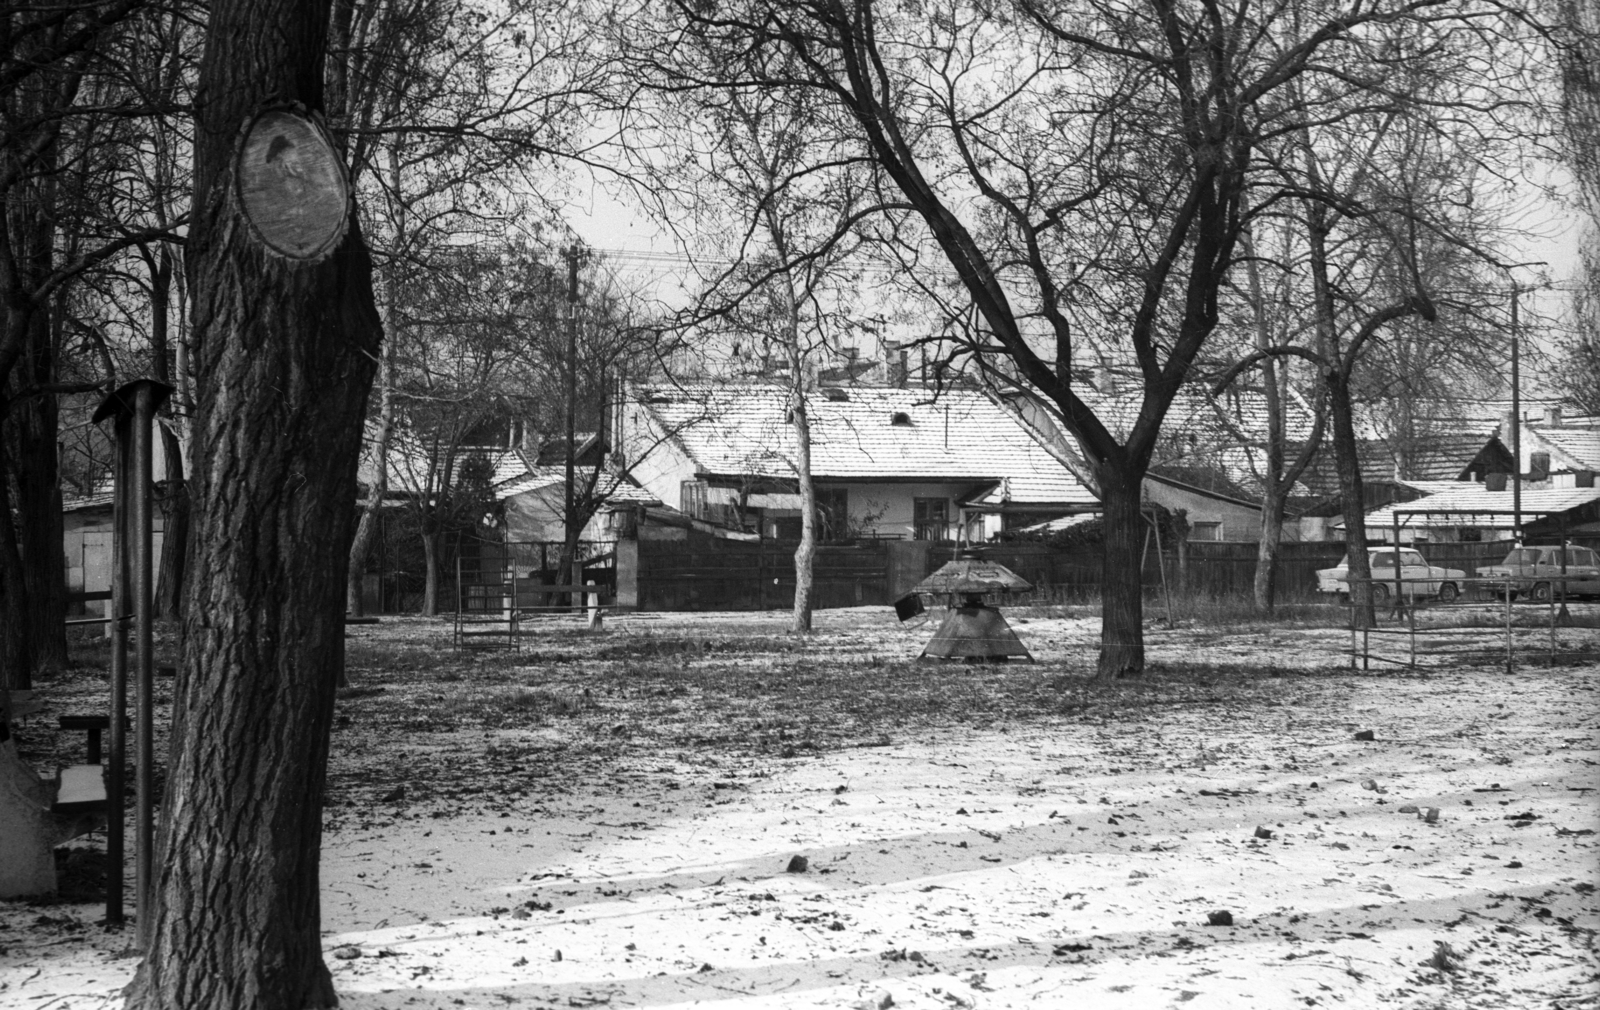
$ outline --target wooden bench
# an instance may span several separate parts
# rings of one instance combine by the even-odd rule
[[[30,693],[0,691],[0,898],[45,894],[55,891],[54,847],[104,824],[107,799],[103,765],[96,763],[60,767],[55,779],[44,779],[19,759],[12,726],[15,719],[40,709]],[[99,727],[90,728],[92,750],[98,750],[98,731],[109,725],[109,717],[61,717],[65,719],[101,719]]]
[[[102,758],[101,734],[110,728],[110,715],[63,715],[58,718],[58,728],[68,731],[82,731],[87,733],[87,763],[91,765],[101,765]],[[131,721],[125,716],[123,721],[125,729],[131,727]]]

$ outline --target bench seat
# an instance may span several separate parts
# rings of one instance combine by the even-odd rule
[[[102,765],[96,764],[66,766],[60,769],[58,790],[52,808],[53,813],[64,815],[78,815],[88,813],[104,813],[106,806],[107,796]]]

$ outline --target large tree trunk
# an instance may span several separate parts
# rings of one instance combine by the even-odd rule
[[[189,495],[179,440],[173,432],[161,426],[161,443],[166,463],[166,488],[161,507],[163,519],[163,539],[155,591],[154,612],[162,620],[181,621],[187,558],[187,544],[191,513]]]
[[[10,462],[12,451],[4,429],[0,427],[0,689],[23,690],[32,688],[33,648],[27,615],[27,592],[24,567],[10,503],[14,487]],[[7,404],[0,388],[0,413]]]
[[[1293,481],[1284,482],[1287,433],[1284,404],[1288,373],[1270,356],[1261,362],[1264,399],[1267,412],[1267,433],[1265,471],[1262,475],[1262,511],[1257,563],[1253,584],[1253,603],[1258,611],[1270,614],[1275,608],[1276,566],[1282,534],[1285,499]],[[1264,351],[1273,345],[1271,321],[1268,316],[1259,259],[1256,255],[1252,226],[1245,226],[1240,233],[1241,251],[1245,260],[1251,309],[1255,327],[1254,340],[1257,351]]]
[[[384,304],[382,310],[386,336],[379,376],[380,390],[379,425],[371,451],[373,483],[362,509],[351,551],[350,571],[346,592],[346,610],[350,616],[364,616],[364,576],[378,526],[378,514],[388,490],[388,465],[387,450],[394,425],[395,401],[393,393],[395,348],[397,343],[399,272],[392,255],[383,277]],[[405,245],[405,205],[401,200],[394,211],[394,249]],[[390,146],[388,153],[388,166],[395,191],[400,192],[401,169],[398,146]],[[336,21],[336,32],[347,41],[352,4],[346,3],[340,6]],[[341,107],[335,112],[348,114],[349,93],[342,91],[347,69],[341,61],[334,76],[340,81],[341,93],[337,97]]]
[[[1135,472],[1135,468],[1103,462],[1097,467],[1103,512],[1102,637],[1096,677],[1115,678],[1140,674],[1145,666],[1142,634],[1142,569],[1138,563],[1147,526],[1141,515],[1142,472]]]
[[[1349,387],[1337,368],[1331,368],[1325,377],[1329,390],[1333,445],[1340,486],[1340,501],[1346,534],[1350,596],[1353,606],[1353,618],[1356,627],[1372,627],[1375,623],[1370,567],[1366,550],[1365,501]]]
[[[424,595],[422,605],[422,614],[429,617],[438,616],[439,569],[438,542],[441,533],[424,531],[422,537],[425,559],[425,574]]]
[[[165,486],[161,506],[163,521],[163,538],[155,589],[154,612],[161,619],[179,621],[182,617],[182,604],[190,511],[189,494],[185,479],[186,471],[181,442],[168,420],[159,425],[165,468]],[[169,328],[173,262],[170,252],[164,244],[146,260],[150,267],[151,315],[151,375],[159,381],[170,386],[173,382],[169,358]],[[168,419],[174,411],[169,401],[162,409]]]
[[[796,633],[810,633],[813,629],[814,572],[817,544],[815,487],[810,468],[810,432],[803,392],[797,394],[794,412],[794,422],[796,431],[798,483],[801,501],[801,537],[794,556],[796,578],[791,630]]]
[[[371,451],[374,473],[373,484],[362,510],[351,550],[349,575],[346,592],[346,609],[348,614],[359,617],[364,615],[364,579],[367,563],[377,532],[379,511],[387,491],[387,449],[394,419],[393,376],[393,338],[385,342],[380,383],[380,410],[379,425]]]
[[[1256,569],[1254,575],[1253,594],[1255,609],[1270,614],[1275,608],[1276,565],[1281,543],[1284,517],[1284,495],[1277,485],[1276,478],[1266,480],[1262,501],[1262,512]]]
[[[233,156],[243,128],[259,110],[292,102],[319,110],[328,9],[325,0],[217,0],[212,4],[197,96],[195,187],[189,249],[197,388],[194,440],[192,567],[186,598],[182,668],[178,681],[154,909],[138,909],[148,944],[126,1003],[142,1010],[237,1008],[300,1010],[338,1005],[320,950],[319,867],[322,798],[337,677],[343,663],[343,602],[362,423],[382,329],[373,303],[370,262],[352,209],[347,230],[323,258],[283,259],[267,253],[234,197]]]
[[[1343,367],[1326,242],[1331,228],[1327,206],[1317,201],[1306,201],[1307,231],[1314,299],[1314,316],[1318,337],[1318,351],[1323,356],[1322,377],[1329,400],[1333,442],[1347,546],[1347,571],[1353,627],[1363,628],[1375,626],[1365,529],[1365,501],[1347,370]],[[1309,145],[1305,154],[1314,180],[1317,176]]]
[[[788,295],[789,321],[786,341],[792,381],[792,412],[796,441],[796,468],[802,520],[800,542],[794,555],[796,579],[791,630],[796,633],[809,633],[813,629],[814,565],[817,547],[816,512],[816,492],[811,470],[811,436],[806,396],[808,384],[798,330],[798,311],[791,287],[782,288]]]
[[[63,546],[63,519],[58,467],[59,410],[55,394],[33,395],[12,407],[11,418],[16,427],[18,443],[17,475],[19,486],[20,543],[28,596],[27,616],[36,673],[62,670],[68,663],[65,629],[67,611]],[[27,352],[17,373],[28,384],[44,385],[56,381],[48,314],[37,308],[31,318]]]

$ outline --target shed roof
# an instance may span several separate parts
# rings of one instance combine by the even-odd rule
[[[1428,495],[1417,500],[1386,506],[1367,514],[1366,521],[1370,528],[1392,526],[1397,515],[1401,526],[1431,525],[1436,526],[1462,525],[1495,528],[1511,528],[1516,512],[1511,491],[1489,491],[1481,485],[1462,482],[1459,488]],[[1600,500],[1600,488],[1525,489],[1521,494],[1520,513],[1524,520],[1563,513]]]

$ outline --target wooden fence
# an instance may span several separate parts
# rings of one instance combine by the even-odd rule
[[[796,542],[772,540],[752,542],[696,537],[686,541],[638,541],[636,604],[639,610],[665,611],[785,609],[793,606],[795,575],[793,559]],[[813,569],[815,608],[822,609],[869,605],[887,605],[887,555],[882,545],[819,547]]]
[[[664,611],[785,609],[793,606],[795,541],[784,540],[751,542],[695,537],[685,541],[638,541],[635,596],[639,610]],[[933,543],[925,553],[905,551],[905,543],[864,542],[858,545],[819,547],[814,572],[816,609],[889,604],[911,584],[956,556],[953,543]],[[1143,582],[1152,592],[1160,589],[1164,577],[1174,593],[1217,597],[1247,595],[1252,591],[1258,547],[1248,542],[1188,542],[1158,554],[1153,545],[1144,555]],[[1093,600],[1099,595],[1102,567],[1099,549],[1068,551],[1037,544],[1005,544],[975,548],[978,555],[1001,563],[1035,585],[1040,600]],[[1344,559],[1345,545],[1339,542],[1288,542],[1279,547],[1276,597],[1281,603],[1316,599],[1316,570],[1336,566]],[[1431,564],[1467,571],[1502,560],[1512,545],[1507,541],[1427,544],[1421,549]],[[906,559],[914,559],[917,567],[907,572]]]

